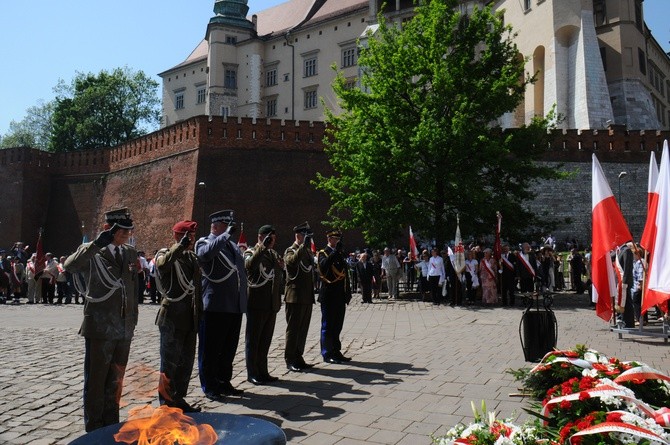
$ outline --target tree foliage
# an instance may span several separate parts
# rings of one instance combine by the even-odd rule
[[[330,223],[338,227],[361,229],[368,242],[375,243],[396,239],[410,224],[423,239],[434,239],[439,243],[452,239],[459,213],[462,233],[474,236],[493,234],[497,209],[505,216],[505,233],[511,238],[543,221],[524,208],[524,202],[534,197],[529,187],[540,178],[559,178],[556,170],[540,166],[535,161],[547,145],[547,131],[551,118],[537,118],[529,125],[511,132],[503,132],[493,124],[506,113],[512,112],[522,102],[525,88],[534,78],[524,74],[524,62],[513,42],[513,30],[502,23],[502,15],[493,13],[489,7],[461,14],[456,0],[433,0],[417,8],[413,19],[398,26],[386,23],[381,15],[379,29],[360,50],[359,64],[362,73],[361,88],[349,88],[341,72],[333,85],[343,111],[340,115],[328,111],[329,132],[325,150],[335,173],[331,176],[318,175],[315,184],[331,197]]]
[[[50,141],[51,133],[51,119],[53,112],[54,102],[40,102],[38,105],[32,106],[26,110],[26,117],[20,121],[11,121],[9,127],[9,132],[0,139],[0,148],[23,147],[32,147],[46,150]]]
[[[157,90],[159,84],[141,71],[135,72],[127,68],[118,68],[110,72],[103,70],[98,75],[78,73],[68,86],[62,80],[56,89],[57,93],[52,121],[53,127],[49,145],[50,151],[62,151],[81,150],[114,146],[138,137],[157,126],[160,114]]]

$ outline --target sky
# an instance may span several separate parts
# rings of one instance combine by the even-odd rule
[[[3,19],[0,28],[0,59],[4,68],[0,70],[0,134],[6,133],[12,120],[19,121],[23,119],[27,108],[54,99],[53,89],[62,78],[68,85],[77,73],[93,73],[125,66],[137,71],[142,70],[160,83],[159,73],[183,61],[204,37],[208,21],[213,14],[214,0],[122,0],[104,1],[62,0],[2,1]],[[645,19],[653,34],[666,51],[670,51],[670,0],[644,0]],[[248,0],[249,14],[271,7],[286,0]]]

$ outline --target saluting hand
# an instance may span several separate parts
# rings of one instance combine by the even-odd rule
[[[230,236],[234,234],[236,230],[236,223],[232,221],[228,224],[228,226],[225,233],[226,233]]]
[[[273,235],[269,234],[263,239],[263,244],[266,248],[270,246],[272,242],[272,236]]]
[[[189,234],[190,233],[186,233],[181,239],[179,243],[179,244],[185,248],[188,248],[191,242],[191,240]]]
[[[101,248],[103,248],[112,243],[112,242],[114,238],[113,228],[100,232],[99,234],[93,243],[97,246]]]

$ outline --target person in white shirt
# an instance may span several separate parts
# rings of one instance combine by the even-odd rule
[[[387,279],[387,284],[389,300],[398,296],[398,285],[400,269],[400,263],[398,260],[396,255],[391,252],[389,248],[385,248],[383,257],[382,258],[382,277]]]
[[[418,272],[419,278],[419,290],[422,296],[422,298],[425,302],[425,294],[430,292],[430,288],[428,282],[429,260],[430,256],[427,250],[422,250],[421,260],[415,266]]]
[[[435,247],[432,250],[432,254],[429,260],[428,275],[428,279],[432,300],[434,305],[439,305],[441,298],[441,288],[445,280],[445,271],[443,259],[439,254],[439,249]]]

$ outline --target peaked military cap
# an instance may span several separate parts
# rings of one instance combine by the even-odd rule
[[[259,228],[258,234],[262,235],[266,235],[270,234],[275,233],[275,228],[271,225],[264,225]]]
[[[328,231],[326,235],[328,236],[326,237],[337,237],[341,238],[342,235],[340,230],[336,229],[335,229]]]
[[[177,223],[173,226],[172,230],[176,233],[180,233],[195,232],[197,228],[197,222],[188,220],[184,220]]]
[[[294,233],[307,233],[311,232],[311,229],[308,222],[304,222],[304,223],[298,225],[293,228]]]
[[[222,210],[211,214],[210,217],[211,223],[221,222],[225,223],[229,223],[233,221],[233,214],[234,214],[233,210]]]
[[[122,208],[109,211],[105,213],[105,218],[106,222],[112,226],[115,224],[119,227],[123,229],[133,229],[134,227],[133,221],[130,217],[130,211],[126,208]]]

